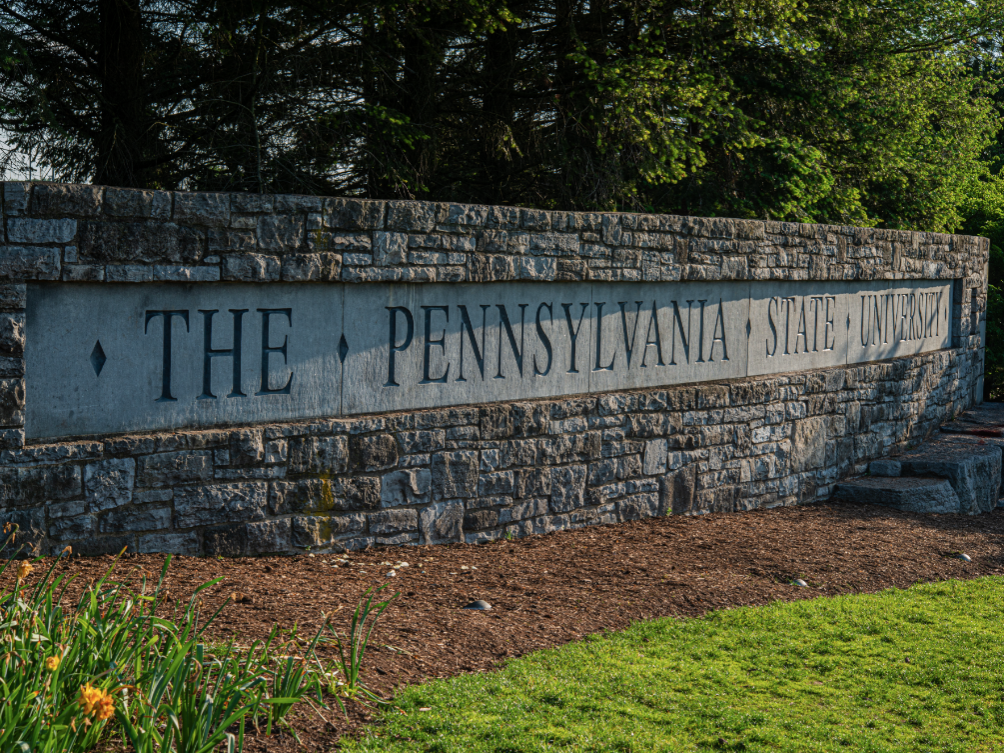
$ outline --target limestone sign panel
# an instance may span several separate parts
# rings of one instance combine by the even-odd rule
[[[737,378],[892,358],[950,346],[950,283],[911,280],[896,283],[786,282],[383,284],[35,284],[28,287],[26,322],[26,437],[31,440],[175,428],[279,421],[574,394]]]

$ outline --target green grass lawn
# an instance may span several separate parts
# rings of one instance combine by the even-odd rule
[[[404,690],[395,702],[406,714],[392,711],[360,741],[342,741],[349,751],[665,751],[716,750],[775,751],[1004,751],[1004,578],[987,578],[965,582],[951,581],[870,595],[855,595],[716,612],[700,619],[662,619],[515,660],[498,672],[454,678]]]

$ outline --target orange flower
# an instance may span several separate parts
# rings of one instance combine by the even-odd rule
[[[85,714],[90,714],[94,715],[96,721],[102,721],[111,717],[114,712],[114,702],[112,696],[99,688],[95,688],[89,683],[81,687],[80,694],[78,702]]]
[[[46,659],[45,665],[48,671],[53,672],[59,667],[60,663],[60,657],[56,656],[51,656]]]
[[[17,573],[17,577],[18,583],[22,581],[33,571],[33,567],[27,562],[23,562],[18,565]]]

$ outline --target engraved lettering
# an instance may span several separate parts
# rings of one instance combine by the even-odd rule
[[[286,384],[282,388],[274,389],[269,387],[270,377],[269,370],[271,353],[280,353],[284,360],[284,364],[288,364],[287,346],[289,337],[285,335],[281,346],[270,346],[270,318],[274,315],[285,315],[291,328],[291,307],[283,309],[257,309],[262,315],[261,379],[260,390],[254,394],[258,396],[272,394],[290,394],[294,374],[291,370]]]
[[[444,328],[439,339],[432,339],[432,326],[431,321],[433,312],[440,311],[446,315],[447,324],[449,320],[448,305],[427,306],[420,307],[425,312],[423,374],[423,379],[418,383],[422,384],[437,383],[446,383],[450,367],[449,361],[441,377],[430,377],[431,346],[437,345],[445,352],[446,332]]]
[[[729,361],[727,349],[726,336],[726,330],[724,322],[724,312],[722,299],[720,299],[711,345],[709,358],[709,362],[714,362],[715,343],[721,342],[723,350],[723,354],[722,361]],[[720,330],[721,336],[717,336]]]
[[[563,302],[562,306],[564,310],[570,338],[570,367],[567,373],[578,373],[576,358],[576,346],[577,338],[581,330],[585,314],[588,307],[588,303],[581,303],[582,309],[580,314],[578,326],[574,328],[572,317],[570,311],[571,304]]]
[[[545,349],[547,356],[547,362],[544,370],[540,371],[537,364],[536,354],[534,354],[533,359],[534,376],[546,376],[550,371],[553,358],[553,354],[551,342],[542,325],[541,316],[541,311],[546,308],[549,314],[549,321],[553,321],[553,309],[551,304],[547,303],[541,303],[538,307],[536,314],[536,331],[539,338]]]
[[[395,377],[395,362],[396,354],[404,351],[410,346],[414,335],[414,320],[409,308],[398,306],[393,307],[384,307],[390,312],[389,331],[388,380],[383,386],[400,386]],[[403,343],[397,344],[397,316],[400,312],[405,316],[406,332]]]
[[[641,369],[646,367],[647,349],[653,345],[657,348],[657,366],[665,366],[662,349],[661,335],[659,325],[657,307],[657,303],[653,300],[650,320],[646,333],[646,339],[643,351],[643,358],[641,364]],[[654,329],[655,339],[651,338]]]
[[[834,350],[835,345],[835,334],[834,319],[836,311],[836,296],[825,296],[825,314],[824,337],[824,351]],[[828,340],[831,334],[833,337],[833,341]],[[831,303],[833,308],[831,309]]]
[[[627,359],[627,363],[626,368],[630,368],[632,356],[637,334],[637,327],[640,316],[640,309],[643,303],[642,301],[636,301],[636,311],[630,340],[628,336],[627,317],[625,309],[626,302],[619,302],[624,343]]]
[[[686,301],[688,308],[688,314],[687,331],[685,335],[677,301],[673,300],[672,303],[674,311],[674,320],[675,326],[671,326],[671,330],[673,334],[671,349],[671,360],[670,365],[676,365],[675,357],[676,335],[678,330],[686,360],[689,365],[689,343],[690,339],[692,306],[694,300],[690,300]]]
[[[242,323],[243,315],[249,309],[229,309],[233,319],[233,333],[232,348],[212,349],[212,332],[213,316],[220,310],[198,310],[204,316],[204,340],[203,383],[202,392],[196,399],[218,399],[212,392],[212,358],[225,357],[231,358],[232,364],[232,389],[227,398],[246,397],[241,388]]]
[[[159,316],[163,316],[163,355],[162,378],[162,390],[161,395],[155,402],[165,402],[178,400],[171,393],[172,355],[172,317],[179,317],[184,320],[186,327],[186,332],[190,331],[189,326],[189,310],[146,310],[145,315],[144,335],[148,332],[149,321]]]
[[[476,340],[471,320],[465,305],[457,305],[461,315],[460,350],[459,377],[454,381],[463,382],[467,380],[464,376],[464,342],[465,332],[474,354],[482,380],[484,379],[485,363],[485,341],[487,330],[486,322],[487,310],[491,307],[487,303],[479,306],[482,310],[482,339],[480,349]]]
[[[529,304],[519,304],[521,316],[520,322],[521,332],[519,348],[517,349],[516,342],[510,321],[504,305],[498,304],[496,306],[499,310],[501,324],[505,330],[511,350],[516,361],[519,375],[523,375],[523,349],[525,329],[525,310]],[[498,350],[498,369],[495,379],[504,379],[502,372],[502,334],[500,331]]]
[[[769,299],[767,309],[768,319],[768,323],[773,339],[773,347],[770,346],[770,340],[765,340],[765,347],[766,357],[774,357],[776,353],[778,341],[778,333],[774,317],[773,309],[779,308],[779,297],[773,297]]]
[[[596,323],[595,328],[596,334],[595,365],[593,371],[612,371],[615,367],[617,353],[616,349],[608,366],[601,366],[602,340],[603,326],[602,309],[605,304],[604,302],[593,303],[596,307]]]

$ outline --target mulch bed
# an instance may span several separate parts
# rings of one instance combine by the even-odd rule
[[[633,621],[662,616],[697,616],[716,609],[908,586],[916,582],[1004,573],[1004,510],[981,516],[923,516],[876,507],[825,504],[732,514],[661,518],[480,545],[384,548],[350,554],[220,560],[178,557],[172,562],[166,584],[175,598],[187,598],[196,586],[219,576],[225,580],[202,594],[212,608],[236,592],[248,598],[225,608],[212,630],[221,638],[236,633],[242,644],[267,635],[274,623],[313,634],[327,612],[343,630],[357,601],[368,587],[385,583],[401,594],[381,619],[372,639],[365,676],[372,688],[390,696],[398,686],[470,672],[489,670],[508,658],[573,641],[602,630],[623,628]],[[275,753],[336,750],[339,736],[358,733],[369,718],[364,709],[356,708],[347,720],[335,709],[319,715],[302,707],[289,715],[304,747],[285,734],[251,739],[245,750]],[[69,558],[58,570],[78,574],[80,586],[102,573],[110,564],[106,558]],[[137,566],[159,573],[163,555],[134,555],[123,558],[115,569],[122,580]],[[476,598],[489,602],[493,609],[481,612],[461,609]],[[808,581],[808,588],[789,585],[795,577]],[[973,559],[968,564],[956,556],[962,551]]]

